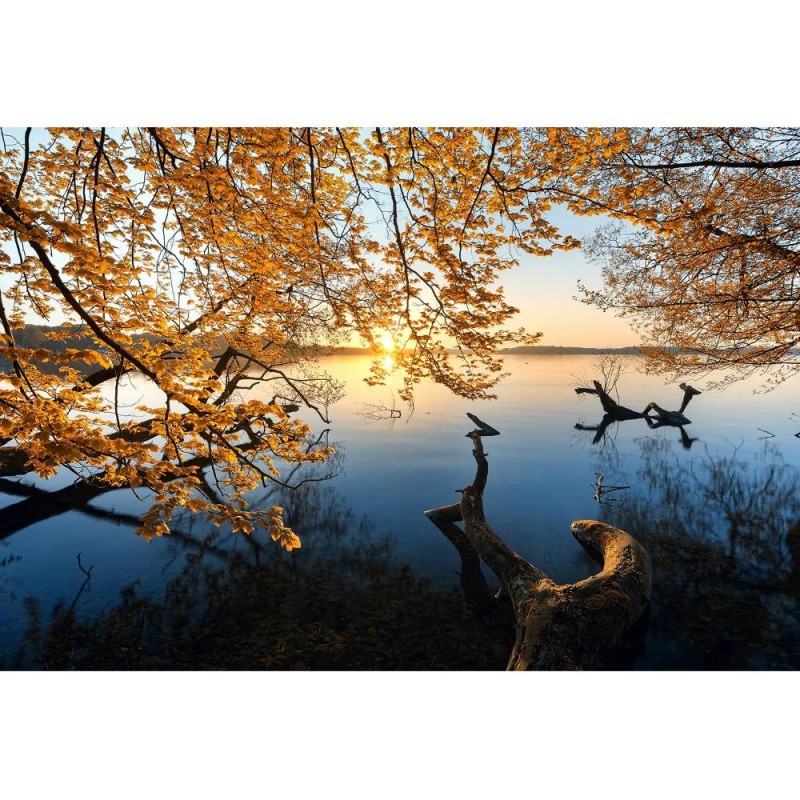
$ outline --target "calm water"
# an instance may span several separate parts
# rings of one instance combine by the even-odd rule
[[[791,382],[770,394],[754,395],[755,380],[719,392],[705,390],[686,409],[691,426],[650,430],[642,419],[614,425],[595,443],[595,432],[575,428],[596,426],[603,416],[597,399],[571,390],[597,376],[596,356],[512,357],[505,363],[511,373],[492,402],[465,402],[434,385],[420,387],[413,415],[398,402],[401,419],[371,419],[367,404],[394,406],[391,388],[368,388],[360,381],[369,363],[361,357],[325,358],[325,368],[348,383],[348,396],[331,408],[330,440],[340,448],[335,479],[307,484],[293,496],[256,492],[253,503],[281,503],[303,542],[302,550],[286,555],[273,546],[212,529],[187,514],[177,520],[177,535],[147,543],[132,533],[143,503],[127,491],[110,492],[91,501],[89,509],[57,508],[7,481],[0,483],[0,511],[6,536],[0,542],[0,660],[5,668],[52,666],[45,643],[61,625],[102,624],[103,640],[128,638],[134,617],[140,631],[160,623],[161,636],[188,636],[186,619],[202,619],[209,604],[229,603],[255,566],[303,587],[323,574],[334,574],[340,591],[385,591],[387,576],[411,574],[433,592],[448,592],[459,584],[457,553],[421,512],[456,500],[455,490],[471,482],[474,471],[465,412],[471,411],[500,430],[501,436],[486,440],[491,472],[484,502],[488,520],[509,545],[558,581],[576,581],[597,570],[568,532],[572,519],[599,517],[638,536],[653,556],[654,590],[647,629],[634,665],[635,669],[796,669],[800,664],[800,454],[800,411]],[[619,379],[620,402],[637,410],[653,399],[665,408],[678,408],[683,392],[660,379],[630,371]],[[606,496],[609,503],[597,504],[592,486],[599,472],[606,484],[631,487]],[[8,535],[34,509],[41,519]],[[393,614],[407,628],[413,624],[399,607]],[[48,489],[68,484],[68,476],[50,482]],[[348,620],[339,620],[330,630],[347,630]],[[352,613],[339,595],[340,616]],[[172,663],[155,658],[150,666],[167,667]],[[246,612],[239,613],[238,624],[247,629]],[[312,622],[316,611],[310,606],[303,611]]]

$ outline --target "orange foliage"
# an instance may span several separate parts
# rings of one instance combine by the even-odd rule
[[[718,368],[733,369],[729,380],[757,370],[767,373],[766,387],[774,385],[800,369],[797,346],[800,342],[800,129],[786,128],[647,128],[589,130],[561,129],[548,132],[555,190],[578,214],[605,213],[622,222],[602,228],[586,250],[603,265],[605,289],[597,292],[583,291],[586,302],[627,315],[636,323],[649,346],[650,366],[684,374]],[[530,138],[544,139],[543,131],[530,131]]]
[[[248,508],[245,494],[261,483],[281,480],[283,466],[324,459],[330,450],[305,448],[308,425],[289,416],[298,408],[321,415],[342,390],[329,377],[310,368],[319,347],[359,337],[380,351],[379,331],[391,330],[397,347],[392,359],[406,377],[405,396],[422,378],[432,378],[465,397],[485,397],[501,375],[496,348],[536,338],[507,326],[515,310],[506,303],[498,279],[516,263],[514,252],[541,254],[578,245],[560,234],[543,216],[560,196],[545,185],[553,150],[513,129],[376,129],[371,131],[303,128],[87,129],[57,128],[39,136],[39,145],[6,131],[0,161],[1,352],[12,364],[0,391],[2,440],[25,449],[31,468],[46,477],[65,465],[83,477],[117,486],[148,487],[156,499],[141,528],[147,536],[166,534],[173,510],[183,506],[247,533],[260,525],[288,550],[300,545],[295,533],[284,526],[279,507],[262,513]],[[30,319],[65,321],[91,340],[91,347],[60,354],[18,347],[14,335]],[[122,417],[116,391],[100,391],[126,373],[136,373],[163,394],[164,404],[145,408],[134,421]],[[274,394],[270,403],[248,399],[245,390],[256,382]]]

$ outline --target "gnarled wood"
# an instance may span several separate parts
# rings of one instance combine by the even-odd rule
[[[594,388],[580,387],[576,388],[575,393],[580,394],[585,393],[597,395],[600,400],[603,410],[610,417],[610,421],[626,420],[631,419],[638,419],[643,417],[644,413],[635,411],[629,408],[620,405],[610,397],[598,380],[592,380]]]
[[[651,410],[656,412],[660,421],[667,425],[679,426],[690,424],[691,421],[685,417],[683,413],[691,399],[702,392],[685,383],[680,383],[679,387],[684,390],[684,394],[680,408],[676,411],[665,410],[655,402],[651,401],[645,408],[643,414],[648,415]]]
[[[599,425],[589,426],[579,423],[574,424],[575,429],[595,432],[593,444],[599,443],[603,438],[607,430],[612,423],[633,419],[644,419],[649,428],[656,428],[664,426],[680,428],[682,446],[688,450],[696,439],[688,436],[683,427],[692,423],[683,413],[692,398],[702,392],[685,383],[678,384],[684,393],[680,408],[674,411],[665,409],[653,401],[649,402],[641,413],[616,403],[607,393],[596,379],[593,383],[594,388],[582,387],[574,388],[577,394],[593,394],[598,396],[605,413]]]
[[[684,393],[680,408],[676,411],[666,410],[653,401],[649,402],[642,412],[637,412],[629,408],[620,405],[608,395],[598,380],[592,380],[593,388],[583,387],[574,388],[577,394],[593,394],[597,396],[605,413],[608,417],[607,425],[611,422],[632,419],[646,418],[654,410],[661,422],[671,425],[683,425],[691,422],[682,414],[693,397],[703,392],[685,383],[678,384]]]
[[[627,533],[604,523],[584,520],[573,523],[571,530],[578,542],[603,565],[602,571],[584,580],[569,584],[557,584],[543,572],[509,548],[487,522],[484,514],[482,498],[488,475],[488,466],[479,430],[469,433],[477,466],[475,481],[464,489],[460,503],[425,512],[441,530],[460,531],[454,523],[463,519],[465,538],[479,557],[498,577],[514,611],[516,638],[507,666],[508,670],[553,669],[597,669],[607,666],[612,652],[646,609],[650,597],[651,573],[649,557],[643,548]],[[464,562],[464,541],[460,540],[457,546]]]

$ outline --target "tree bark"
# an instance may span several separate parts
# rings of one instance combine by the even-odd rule
[[[513,607],[516,638],[507,666],[509,670],[552,670],[601,669],[608,666],[615,649],[648,607],[651,585],[651,567],[647,552],[628,534],[602,522],[584,520],[574,522],[570,528],[577,541],[604,566],[602,571],[582,581],[560,585],[509,548],[490,526],[484,515],[482,498],[488,475],[488,464],[483,448],[480,430],[470,432],[477,469],[474,482],[464,489],[460,503],[425,512],[441,531],[446,524],[453,542],[453,529],[461,533],[455,522],[464,520],[463,535],[475,553],[498,577]],[[464,540],[456,546],[465,564]]]

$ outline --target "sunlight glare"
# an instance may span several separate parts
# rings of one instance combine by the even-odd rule
[[[382,330],[376,330],[374,338],[375,342],[381,346],[381,365],[385,370],[390,371],[394,369],[396,365],[393,355],[396,349],[396,346],[393,338],[389,332]]]
[[[395,348],[395,344],[393,339],[391,335],[387,332],[381,331],[377,337],[382,347],[387,353],[391,353]]]

